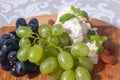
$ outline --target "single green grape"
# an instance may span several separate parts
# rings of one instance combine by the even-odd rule
[[[58,46],[59,46],[60,42],[58,38],[59,37],[54,36],[50,36],[52,37],[49,37],[49,42],[50,42],[55,45]]]
[[[92,61],[87,57],[78,57],[78,64],[88,70],[89,72],[93,70],[94,65]]]
[[[34,64],[38,65],[42,65],[40,64],[47,58],[47,54],[45,54],[44,50],[41,58],[41,59]]]
[[[55,48],[51,46],[49,48],[48,46],[45,50],[45,53],[44,54],[48,57],[57,57],[58,55],[58,50]]]
[[[41,59],[43,53],[43,49],[41,45],[37,44],[33,44],[35,45],[31,47],[30,50],[28,57],[29,61],[33,63],[35,63]]]
[[[48,74],[54,71],[58,64],[57,61],[58,60],[54,57],[49,57],[47,58],[41,63],[40,68],[41,73],[46,74]]]
[[[60,36],[64,31],[64,30],[61,24],[55,24],[53,27],[52,31],[52,35],[56,36]]]
[[[77,43],[73,43],[71,49],[71,53],[72,53],[79,57],[80,56],[87,56],[89,52],[90,51],[88,46],[82,42],[75,42]]]
[[[63,71],[64,71],[58,64],[56,68],[51,74],[50,72],[51,80],[60,80],[60,77]]]
[[[43,25],[40,25],[38,29],[38,33],[42,38],[46,38],[50,35],[52,31],[50,25],[46,24],[41,24]]]
[[[59,36],[60,42],[61,44],[59,45],[64,46],[68,44],[70,39],[68,33],[67,32],[63,32],[62,35]]]
[[[28,44],[31,44],[31,41],[27,38],[24,37],[20,39],[19,43],[19,47],[21,47]]]
[[[63,51],[59,53],[58,56],[58,60],[59,64],[62,68],[66,70],[70,70],[73,66],[74,65],[73,60],[73,59],[70,53],[65,51]]]
[[[75,60],[79,57],[71,51],[71,54],[72,56]]]
[[[75,80],[75,72],[74,74],[73,70],[66,70],[68,71],[64,71],[61,75],[61,79],[59,80]]]
[[[17,28],[16,31],[17,36],[21,38],[24,37],[26,37],[29,36],[27,37],[32,36],[32,32],[33,33],[31,29],[29,27],[25,26],[21,26]]]
[[[28,58],[29,51],[31,47],[31,45],[30,44],[26,45],[22,47],[21,46],[17,53],[17,58],[21,61],[26,61]]]
[[[91,78],[90,74],[85,68],[81,67],[77,67],[75,70],[75,72],[76,80],[91,80]]]

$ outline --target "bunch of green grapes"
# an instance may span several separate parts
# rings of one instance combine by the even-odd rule
[[[39,65],[39,69],[43,74],[47,74],[51,75],[51,79],[54,80],[91,80],[90,73],[88,72],[92,71],[93,67],[93,64],[91,60],[87,57],[89,52],[89,49],[87,45],[84,45],[86,44],[82,42],[72,43],[69,36],[67,32],[64,31],[63,27],[59,24],[55,24],[55,25],[51,27],[50,25],[46,24],[41,24],[38,29],[38,33],[34,33],[29,27],[25,26],[21,26],[16,29],[17,36],[20,37],[19,46],[20,48],[17,53],[17,56],[19,60],[24,62],[24,61],[28,60],[32,63],[34,63],[37,65]]]

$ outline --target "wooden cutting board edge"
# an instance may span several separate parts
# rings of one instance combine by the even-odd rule
[[[28,17],[28,18],[26,18],[27,22],[29,22],[31,18],[37,18],[39,20],[39,22],[41,24],[41,21],[42,21],[42,24],[47,22],[46,21],[50,19],[56,20],[57,14],[44,14],[44,15],[40,15],[40,16],[38,15],[38,16]],[[112,24],[109,23],[109,24],[107,22],[98,19],[100,19],[92,18],[90,17],[89,21],[91,22],[92,24],[94,24],[95,27],[97,25],[97,26],[102,26],[103,24],[104,26],[114,26]],[[16,23],[15,22],[13,22],[2,27],[6,27],[6,26],[12,27],[15,26]],[[50,16],[48,17],[48,16]],[[44,19],[44,18],[46,18]],[[46,20],[45,19],[46,19]]]

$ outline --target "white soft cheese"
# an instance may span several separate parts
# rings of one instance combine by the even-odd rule
[[[80,19],[76,18],[71,19],[67,21],[64,22],[66,23],[63,23],[59,22],[59,19],[63,14],[68,13],[74,14],[72,10],[71,11],[71,7],[67,7],[63,9],[62,10],[58,15],[58,16],[57,20],[55,24],[61,24],[65,30],[66,31],[70,34],[69,35],[71,38],[73,42],[79,42],[83,41],[86,37],[87,32],[90,28],[91,30],[91,25],[90,24],[83,21],[81,23]]]
[[[65,30],[66,31],[70,34],[69,35],[71,38],[73,42],[80,42],[84,40],[85,37],[86,39],[86,35],[89,28],[90,30],[90,26],[89,23],[87,23],[83,22],[85,23],[78,22],[80,21],[76,18],[73,18],[73,19],[66,21],[63,25],[63,27]]]
[[[89,47],[90,51],[88,55],[89,59],[91,59],[94,64],[97,64],[98,62],[98,55],[96,53],[98,49],[98,47],[96,45],[95,41],[92,43],[88,42],[85,44]]]

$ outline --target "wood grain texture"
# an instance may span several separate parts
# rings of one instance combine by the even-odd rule
[[[106,64],[102,62],[101,65],[102,66],[95,65],[95,67],[93,71],[91,72],[92,78],[92,80],[120,80],[120,29],[119,29],[112,25],[102,21],[96,19],[90,18],[90,21],[92,25],[98,28],[98,34],[108,36],[108,41],[104,43],[105,48],[109,50],[112,55],[116,57],[117,63],[114,65]],[[9,71],[8,72],[1,69],[0,70],[0,80],[50,80],[50,76],[46,75],[34,74],[26,75],[22,77],[15,77],[11,75]],[[55,20],[57,15],[53,15],[53,14],[51,15],[45,15],[39,16],[35,16],[39,21],[40,24],[45,23],[47,23],[48,20],[51,19]],[[12,24],[7,25],[2,28],[0,28],[0,35],[7,33],[8,33],[13,30],[15,29],[15,23],[10,23]],[[33,17],[29,18],[26,20],[28,21]],[[100,71],[101,66],[102,68]]]

